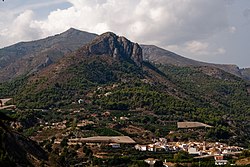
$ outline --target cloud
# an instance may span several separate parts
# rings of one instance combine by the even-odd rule
[[[219,48],[211,46],[210,44],[206,42],[194,41],[190,41],[188,42],[183,46],[181,46],[181,49],[185,51],[187,53],[189,53],[201,56],[204,55],[202,56],[215,55],[221,55],[226,53],[226,50],[224,48],[220,47]]]
[[[180,45],[171,45],[165,46],[165,48],[174,52],[178,53],[182,55],[192,55],[192,58],[200,60],[205,60],[209,57],[215,57],[225,55],[226,51],[226,49],[225,48],[212,45],[211,44],[207,42],[195,41],[189,41],[185,43]]]
[[[63,31],[71,27],[73,27],[92,32],[101,33],[108,31],[113,31],[117,33],[128,37],[141,43],[147,43],[156,42],[155,44],[167,45],[184,43],[191,40],[198,40],[207,38],[217,32],[228,28],[226,13],[226,3],[222,1],[179,0],[171,1],[173,0],[128,0],[124,1],[114,0],[68,0],[68,2],[72,4],[72,7],[62,10],[52,11],[46,20],[36,20],[37,28],[41,28],[44,35],[49,35]]]
[[[197,41],[189,41],[191,42],[187,42],[185,47],[189,52],[194,53],[200,53],[198,52],[202,53],[207,50],[208,46],[209,46],[208,43],[204,43]]]
[[[10,28],[13,31],[8,35],[12,38],[13,37],[17,37],[24,40],[28,40],[34,38],[35,36],[39,36],[38,32],[37,34],[37,29],[34,27],[32,27],[32,20],[34,15],[33,11],[29,10],[26,10],[17,17],[13,22],[13,23]]]
[[[44,8],[48,8],[50,5],[54,5],[59,4],[65,2],[65,0],[55,0],[52,2],[49,1],[45,2],[34,2],[30,0],[24,1],[26,2],[21,2],[17,0],[13,0],[11,3],[7,1],[3,4],[5,5],[0,6],[0,36],[1,40],[0,43],[0,47],[8,46],[9,45],[22,41],[27,41],[42,38],[40,37],[45,37],[41,28],[37,26],[36,21],[37,23],[36,16],[37,14],[35,10],[38,9]]]
[[[234,33],[235,33],[237,29],[235,28],[237,27],[232,26],[228,28],[228,31],[233,34]]]
[[[64,0],[72,5],[65,9],[58,9],[50,12],[47,18],[42,20],[35,16],[35,10],[27,10],[20,13],[15,17],[13,22],[5,24],[8,26],[1,25],[2,29],[0,36],[6,42],[1,42],[0,45],[4,45],[22,40],[36,39],[63,32],[71,27],[99,34],[108,31],[112,31],[120,35],[124,35],[130,39],[139,43],[154,44],[161,46],[174,47],[191,54],[200,54],[207,55],[209,51],[219,53],[217,48],[211,48],[207,42],[201,42],[221,31],[226,31],[231,33],[235,32],[236,28],[228,25],[226,11],[228,1],[222,1],[208,0],[206,1],[196,0],[128,0],[124,1],[116,0]],[[35,9],[41,6],[46,6],[46,2],[35,5],[35,4],[28,5],[30,9]],[[57,3],[64,1],[62,0],[57,0]]]
[[[223,48],[218,48],[217,51],[218,54],[225,54],[226,52],[227,51]]]
[[[248,19],[249,19],[250,15],[250,9],[248,8],[243,11],[243,16]]]
[[[0,31],[0,36],[2,40],[1,40],[0,44],[3,45],[9,44],[14,42],[31,40],[35,38],[39,38],[40,36],[40,30],[35,27],[33,27],[33,19],[34,15],[33,11],[29,10],[26,10],[15,18],[11,23]]]

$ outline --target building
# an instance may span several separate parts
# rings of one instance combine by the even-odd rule
[[[69,139],[69,142],[74,143],[104,143],[108,144],[112,143],[121,144],[136,144],[136,142],[131,138],[127,136],[93,136],[95,137],[79,138]]]
[[[78,102],[78,104],[81,104],[85,101],[83,99],[79,99]]]
[[[217,160],[214,162],[216,163],[214,164],[219,166],[228,164],[228,160]]]
[[[155,161],[158,161],[158,159],[150,158],[146,159],[144,161],[151,166],[155,166],[153,165],[157,162]]]
[[[222,165],[226,165],[228,162],[226,159],[225,161],[223,155],[216,155],[218,156],[214,156],[215,161],[215,165],[219,165],[218,166]]]
[[[147,151],[147,145],[141,145],[137,144],[136,146],[135,144],[135,149],[141,151]]]
[[[199,152],[197,147],[189,147],[188,149],[188,153],[194,155],[200,155],[201,154],[200,151]]]
[[[178,129],[186,129],[201,128],[212,128],[212,126],[199,122],[177,122],[177,125]]]
[[[122,146],[118,143],[110,143],[109,146],[111,146],[113,148],[120,148]]]

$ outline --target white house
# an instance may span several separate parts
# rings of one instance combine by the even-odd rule
[[[201,154],[200,151],[198,151],[197,147],[189,147],[188,149],[188,153],[194,155],[200,155]]]
[[[136,146],[135,144],[135,149],[141,151],[147,151],[147,145],[141,145],[137,144]]]
[[[110,143],[109,145],[113,148],[120,148],[120,144],[118,143]]]
[[[219,165],[218,166],[222,165],[226,165],[228,162],[228,160],[216,160],[215,163],[215,165]]]

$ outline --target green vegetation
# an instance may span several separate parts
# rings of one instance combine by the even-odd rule
[[[247,88],[248,83],[245,81],[233,75],[229,74],[217,69],[216,70],[215,75],[213,69],[202,67],[185,67],[163,66],[157,67],[164,72],[169,80],[178,86],[181,91],[188,95],[189,95],[187,100],[194,102],[196,106],[195,112],[191,112],[193,120],[204,122],[216,127],[210,130],[206,137],[216,139],[229,139],[229,143],[239,143],[239,141],[247,146],[247,142],[249,139],[250,133],[249,129],[250,125],[250,108],[249,104],[250,98]],[[241,138],[237,134],[241,133]],[[237,136],[233,139],[230,137]]]
[[[100,112],[107,110],[117,111],[126,115],[129,111],[140,109],[151,112],[156,116],[136,115],[130,119],[154,133],[157,132],[157,136],[164,136],[171,130],[176,130],[176,125],[167,122],[176,121],[198,121],[206,123],[216,128],[209,130],[205,137],[212,140],[223,140],[230,143],[235,143],[247,146],[250,134],[250,108],[249,104],[250,98],[247,89],[247,82],[237,77],[217,69],[212,69],[204,67],[179,67],[158,65],[157,68],[147,62],[145,67],[155,71],[161,77],[159,81],[155,80],[153,74],[146,70],[143,71],[132,62],[126,61],[117,61],[105,56],[101,57],[85,57],[60,72],[59,78],[55,81],[50,80],[50,78],[42,77],[28,82],[26,77],[22,77],[9,83],[0,85],[1,93],[2,96],[15,96],[15,100],[18,107],[32,109],[42,108],[42,109],[71,107],[76,108],[82,106],[77,104],[73,105],[79,98],[90,103],[84,103],[85,108],[94,109]],[[112,87],[113,83],[119,85],[109,90],[102,89],[97,90],[98,87]],[[91,92],[92,96],[86,96]],[[33,132],[30,129],[28,133]]]
[[[96,104],[101,106],[105,109],[116,110],[126,110],[140,108],[153,111],[158,115],[162,115],[172,117],[177,117],[177,115],[173,115],[173,113],[182,113],[191,112],[194,108],[193,104],[190,102],[183,101],[177,98],[170,96],[163,92],[161,92],[160,85],[151,86],[147,84],[142,83],[138,81],[133,83],[125,84],[120,85],[119,89],[112,92],[112,94],[106,97],[105,96],[95,101]],[[176,120],[176,118],[168,118],[171,120]]]
[[[145,165],[143,160],[150,157],[169,160],[171,162],[176,162],[180,166],[184,163],[189,163],[193,166],[200,165],[191,156],[184,152],[168,154],[139,153],[132,150],[110,152],[110,156],[99,158],[95,157],[91,147],[83,146],[84,150],[78,146],[72,147],[67,144],[69,138],[99,135],[111,136],[120,135],[127,135],[143,143],[151,142],[153,138],[164,137],[171,141],[181,141],[198,140],[219,141],[239,146],[250,147],[250,97],[247,90],[249,83],[237,77],[219,70],[205,67],[194,67],[154,66],[145,62],[143,69],[135,66],[133,62],[123,61],[118,61],[106,56],[94,57],[84,57],[57,73],[53,73],[49,76],[21,77],[9,83],[0,84],[0,96],[13,96],[19,110],[10,114],[12,118],[17,119],[21,126],[17,130],[26,136],[35,137],[42,141],[41,145],[51,153],[52,161],[58,162],[62,166],[68,166],[83,162],[94,165],[107,166],[116,166],[121,163],[130,166],[141,166]],[[210,129],[199,129],[188,131],[178,130],[176,125],[177,121],[198,121],[214,126]],[[52,138],[57,134],[65,136],[58,146],[54,147]],[[0,150],[1,162],[12,163],[6,152]],[[65,121],[65,128],[57,129],[51,124]],[[86,120],[94,122],[78,128],[77,123]],[[202,162],[202,166],[213,166],[214,161]],[[82,157],[76,159],[80,150]],[[76,59],[74,56],[68,59]],[[245,151],[244,156],[249,155]],[[174,131],[173,135],[168,133]]]
[[[19,93],[19,89],[20,90],[26,85],[27,81],[27,78],[29,77],[23,76],[17,78],[16,79],[6,83],[0,83],[0,97],[7,97],[13,95],[15,95]]]
[[[99,135],[102,136],[120,136],[123,134],[109,128],[97,128],[93,130]]]
[[[0,97],[9,96],[15,96],[16,105],[20,108],[29,108],[27,109],[44,108],[46,109],[51,108],[60,108],[64,106],[72,104],[72,99],[75,100],[82,97],[91,89],[99,85],[104,85],[119,82],[124,78],[130,78],[129,80],[142,77],[142,72],[139,67],[135,66],[132,62],[122,61],[121,62],[115,61],[108,57],[102,56],[104,57],[87,58],[83,60],[77,64],[72,65],[59,74],[64,77],[57,80],[51,84],[49,78],[44,77],[38,78],[32,81],[28,81],[28,77],[21,77],[9,83],[0,83]],[[106,59],[111,59],[112,65],[107,62],[106,63]]]

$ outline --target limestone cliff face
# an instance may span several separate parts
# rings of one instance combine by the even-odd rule
[[[142,54],[142,50],[140,46],[136,43],[134,43],[130,41],[124,37],[120,37],[111,32],[107,32],[99,36],[92,41],[89,46],[89,52],[90,54],[99,55],[107,55],[107,54],[115,58],[120,59],[131,59],[139,66],[143,65],[142,64],[143,59]]]

